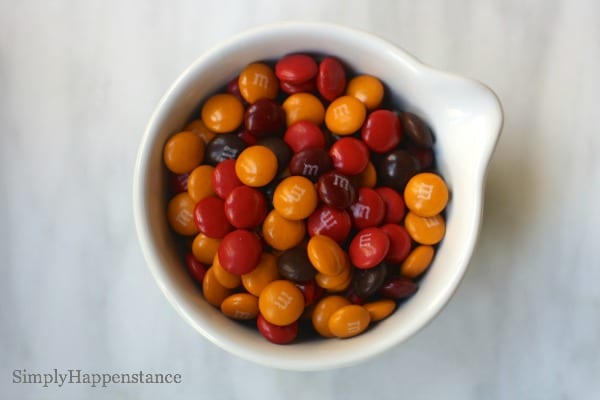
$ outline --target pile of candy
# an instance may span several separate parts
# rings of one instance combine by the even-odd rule
[[[378,77],[350,74],[336,57],[319,58],[304,54],[288,54],[274,63],[252,62],[220,93],[212,95],[202,103],[200,118],[191,121],[182,131],[170,136],[164,147],[164,163],[171,173],[172,192],[167,211],[168,222],[187,248],[186,265],[192,277],[200,284],[204,298],[230,318],[255,323],[260,333],[272,343],[286,344],[295,340],[302,325],[324,337],[352,337],[393,313],[398,303],[417,292],[417,280],[430,264],[445,232],[444,210],[448,201],[448,190],[443,179],[434,171],[433,134],[418,116],[383,106],[385,89]]]

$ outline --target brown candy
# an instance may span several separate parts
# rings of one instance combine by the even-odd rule
[[[400,115],[400,119],[404,133],[416,146],[427,148],[431,148],[434,142],[434,138],[428,126],[416,115],[408,112],[402,112]]]

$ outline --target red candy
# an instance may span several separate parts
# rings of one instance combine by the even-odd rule
[[[297,93],[306,92],[310,93],[314,91],[316,87],[315,80],[311,80],[303,83],[295,84],[283,81],[280,81],[280,87],[282,91],[289,95]]]
[[[361,231],[352,239],[349,249],[349,254],[352,264],[358,268],[364,269],[373,268],[384,260],[387,255],[390,245],[390,241],[387,235],[381,229],[372,227]]]
[[[289,325],[283,326],[277,326],[265,320],[263,316],[260,313],[257,318],[257,327],[262,336],[264,337],[269,341],[276,344],[287,344],[293,341],[297,337],[299,328],[298,321],[296,321]]]
[[[187,183],[189,174],[186,173],[182,174],[175,174],[171,173],[170,176],[170,180],[171,188],[175,194],[187,191]]]
[[[275,65],[275,75],[282,81],[294,84],[302,83],[310,80],[316,76],[318,69],[316,61],[310,56],[302,54],[293,54],[282,57]]]
[[[396,224],[385,224],[380,229],[386,233],[390,241],[390,245],[386,260],[392,263],[400,263],[407,257],[410,252],[412,244],[411,238],[405,228]]]
[[[378,292],[381,296],[398,300],[407,298],[413,295],[418,289],[418,285],[410,279],[405,277],[399,277],[401,278],[394,279],[387,282],[380,288]]]
[[[316,82],[319,93],[328,101],[332,101],[343,94],[346,86],[346,74],[343,66],[335,57],[327,57],[320,62]]]
[[[235,169],[235,159],[230,159],[220,162],[214,169],[212,179],[212,185],[214,190],[219,197],[225,200],[232,190],[237,187],[242,185],[242,183],[237,176]]]
[[[233,229],[225,216],[224,207],[224,201],[216,196],[210,196],[199,201],[196,205],[194,211],[194,222],[199,231],[212,238],[222,238]]]
[[[326,144],[324,135],[320,128],[312,122],[304,120],[296,122],[287,128],[283,138],[285,142],[292,150],[295,153],[299,152],[304,149],[316,147],[324,148]]]
[[[388,187],[379,187],[374,190],[380,195],[383,200],[385,204],[385,214],[383,222],[386,223],[399,223],[403,220],[405,213],[405,204],[402,196],[396,191]]]
[[[222,240],[218,249],[218,255],[221,266],[230,273],[237,275],[247,274],[255,269],[260,259],[263,249],[262,243],[256,234],[246,230],[238,229],[227,234]]]
[[[258,141],[257,137],[251,134],[249,130],[244,128],[236,134],[237,137],[244,141],[244,142],[247,146],[251,146],[256,144]]]
[[[349,215],[346,211],[337,209],[326,205],[318,207],[308,219],[307,226],[310,237],[317,235],[324,235],[329,237],[339,243],[343,242],[349,235],[351,228],[351,219]]]
[[[305,308],[313,304],[321,298],[324,292],[324,289],[317,285],[314,279],[304,282],[300,283],[296,282],[295,284],[301,291],[304,297],[304,302]]]
[[[400,142],[402,138],[402,129],[400,121],[398,117],[394,112],[387,110],[376,110],[369,115],[361,131],[361,136],[368,148],[377,153],[385,153],[394,149]]]
[[[254,228],[260,226],[266,216],[267,208],[267,204],[264,196],[259,190],[245,186],[239,186],[232,190],[225,200],[224,206],[225,214],[229,222],[236,228]]]
[[[369,151],[363,141],[352,137],[344,137],[333,144],[330,149],[329,153],[335,168],[340,172],[347,175],[357,175],[364,171],[368,164],[369,160]]]
[[[359,189],[357,202],[350,206],[352,221],[355,228],[360,230],[370,227],[378,226],[383,221],[385,214],[385,203],[379,194],[373,189],[363,187]]]
[[[186,264],[188,271],[197,283],[201,284],[208,269],[200,262],[193,256],[192,252],[189,252],[185,258]]]

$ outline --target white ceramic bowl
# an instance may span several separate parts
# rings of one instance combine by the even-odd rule
[[[483,192],[487,168],[501,130],[502,113],[499,101],[491,90],[480,83],[437,70],[423,64],[399,48],[373,35],[339,26],[317,23],[291,23],[287,22],[251,30],[213,48],[194,62],[177,80],[162,98],[150,120],[142,139],[136,163],[133,187],[133,201],[135,221],[141,247],[149,268],[163,293],[181,316],[207,339],[224,349],[243,358],[272,367],[294,370],[318,370],[350,365],[382,352],[403,341],[421,329],[438,314],[451,297],[464,274],[475,246],[481,221]],[[285,346],[268,343],[259,333],[230,320],[203,300],[202,295],[189,277],[176,251],[166,219],[166,172],[162,162],[162,147],[169,135],[181,130],[203,100],[236,76],[247,63],[259,60],[272,60],[290,52],[305,52],[335,55],[356,71],[377,76],[386,84],[402,107],[425,118],[435,133],[438,165],[451,190],[451,199],[447,211],[447,232],[433,263],[421,283],[419,291],[390,317],[360,336],[344,340],[321,339]]]

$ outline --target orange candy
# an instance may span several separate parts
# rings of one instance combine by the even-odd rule
[[[278,326],[283,326],[291,324],[300,318],[304,310],[304,298],[302,292],[292,282],[285,280],[277,280],[268,284],[261,292],[259,298],[259,310],[263,317],[269,322]]]
[[[308,257],[311,263],[317,271],[324,275],[335,276],[339,275],[346,269],[350,269],[350,266],[347,254],[343,250],[332,238],[322,235],[315,235],[308,241],[307,248]]]
[[[449,195],[447,187],[445,183],[439,175],[432,173],[420,173],[413,176],[406,185],[404,192],[404,198],[407,207],[416,214],[422,217],[431,217],[436,215],[443,211],[447,204]]]
[[[207,165],[200,165],[191,172],[188,178],[188,192],[190,196],[196,203],[204,198],[215,195],[212,185],[212,178],[214,167]]]
[[[230,290],[222,286],[215,277],[213,268],[209,268],[204,277],[202,284],[202,289],[204,297],[208,303],[216,307],[220,307],[222,302],[230,295]]]
[[[192,121],[185,126],[184,130],[192,132],[200,136],[204,143],[206,144],[217,134],[208,129],[201,119],[197,119]]]
[[[223,268],[219,261],[218,254],[214,258],[213,263],[211,268],[213,271],[215,279],[224,287],[228,289],[233,289],[239,287],[241,284],[241,276],[233,274]]]
[[[376,170],[374,166],[371,161],[369,161],[364,171],[358,175],[352,177],[356,187],[361,188],[359,187],[373,188],[376,186],[377,180],[377,175]]]
[[[247,102],[251,104],[262,98],[275,99],[279,89],[279,82],[273,70],[267,65],[263,63],[252,63],[247,65],[240,74],[238,80],[238,84],[241,95]]]
[[[244,288],[250,293],[256,296],[259,296],[263,289],[271,282],[280,278],[276,261],[276,257],[272,254],[264,252],[261,256],[259,263],[253,271],[247,274],[243,274],[241,277]]]
[[[445,221],[441,215],[437,215],[430,217],[421,217],[410,211],[406,215],[404,223],[406,230],[415,242],[426,245],[435,245],[443,239],[445,232]]]
[[[328,107],[325,114],[325,122],[328,129],[332,132],[339,135],[349,135],[359,130],[363,124],[366,117],[366,107],[358,100],[351,96],[341,96],[332,102]]]
[[[300,176],[291,176],[284,179],[276,188],[273,198],[273,206],[284,218],[292,220],[299,220],[307,218],[316,208],[318,200],[317,193],[314,184],[307,178]]]
[[[343,291],[348,288],[351,282],[352,278],[351,269],[349,263],[347,268],[346,266],[339,275],[327,275],[320,272],[316,274],[315,279],[317,285],[332,292],[339,292]]]
[[[278,165],[277,159],[274,153],[268,148],[264,146],[256,145],[247,148],[240,153],[235,164],[235,171],[239,180],[246,185],[252,187],[259,187],[264,186],[271,182],[277,173]]]
[[[210,97],[204,104],[201,111],[202,121],[208,129],[217,133],[226,133],[231,132],[238,128],[242,123],[245,110],[240,100],[232,94],[217,94]]]
[[[384,319],[391,315],[396,308],[396,303],[394,300],[386,299],[380,300],[363,304],[363,307],[370,313],[371,322],[379,321]]]
[[[223,300],[220,307],[223,314],[233,319],[240,320],[248,320],[257,317],[258,313],[258,299],[257,297],[247,293],[238,293],[229,296]]]
[[[329,330],[329,319],[338,309],[351,304],[349,300],[344,297],[337,295],[331,295],[320,300],[316,305],[312,313],[312,322],[315,329],[322,337],[334,337],[335,335]]]
[[[198,233],[198,235],[194,239],[191,246],[194,257],[200,262],[204,264],[209,265],[212,263],[217,253],[218,249],[221,239],[211,238],[202,233]]]
[[[411,278],[418,277],[428,268],[432,261],[434,256],[434,248],[426,245],[422,245],[414,248],[402,263],[400,270],[402,275]]]
[[[335,336],[342,338],[346,338],[358,335],[359,334],[366,330],[370,322],[370,314],[365,308],[359,305],[348,305],[342,307],[333,313],[329,319],[328,326],[331,333]]]
[[[271,210],[263,222],[262,229],[263,237],[266,243],[277,250],[284,251],[292,248],[299,244],[303,239],[306,232],[306,227],[304,222],[291,220],[285,218],[276,210]]]
[[[288,127],[294,123],[302,120],[306,120],[314,123],[319,126],[323,123],[325,112],[325,108],[319,99],[315,96],[309,93],[297,93],[290,96],[283,102],[282,107],[286,114],[286,123]]]
[[[193,218],[193,214],[196,203],[193,200],[188,193],[184,192],[176,195],[169,202],[167,208],[167,217],[169,224],[174,231],[181,235],[188,236],[195,235],[198,231]]]
[[[165,144],[163,152],[163,157],[165,164],[170,171],[176,174],[188,173],[201,163],[204,156],[205,146],[203,141],[198,135],[188,131],[183,131],[171,136]]]
[[[384,87],[380,80],[370,75],[360,75],[350,80],[347,86],[346,94],[356,98],[363,103],[368,110],[372,110],[378,107],[382,102],[384,94]]]

